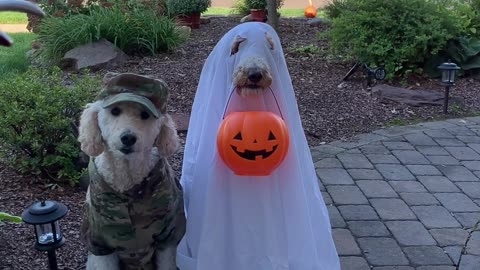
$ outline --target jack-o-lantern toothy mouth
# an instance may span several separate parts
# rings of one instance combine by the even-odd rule
[[[254,151],[245,149],[244,153],[237,150],[239,149],[235,146],[231,145],[232,148],[236,154],[245,159],[250,160],[256,160],[257,155],[258,156],[262,156],[263,159],[265,159],[269,157],[275,152],[278,147],[278,145],[273,146],[273,147],[272,151],[268,151],[264,150]]]

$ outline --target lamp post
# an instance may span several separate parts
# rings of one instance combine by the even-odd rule
[[[449,60],[448,62],[444,63],[437,67],[441,72],[442,73],[441,78],[441,84],[446,87],[445,88],[444,105],[443,110],[444,114],[447,114],[448,112],[449,95],[450,87],[454,85],[455,81],[455,79],[456,71],[460,69],[455,63],[453,63]]]
[[[47,251],[48,255],[49,265],[51,270],[58,270],[55,250],[64,245],[65,241],[60,229],[59,220],[67,214],[68,210],[64,204],[53,201],[46,201],[36,202],[22,213],[22,219],[25,223],[34,225],[34,229],[36,238],[35,248],[40,251]]]

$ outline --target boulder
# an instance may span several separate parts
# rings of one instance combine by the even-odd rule
[[[307,20],[307,24],[311,26],[318,26],[330,23],[328,21],[328,20],[321,18],[314,18]]]
[[[378,98],[379,98],[381,102],[387,102],[391,101],[399,103],[407,104],[411,106],[420,106],[429,105],[438,106],[443,104],[444,94],[443,92],[427,90],[413,90],[381,84],[373,87],[372,90],[372,94]]]
[[[94,72],[103,69],[112,69],[120,66],[129,58],[124,52],[108,41],[104,39],[99,40],[99,41],[83,45],[82,45],[67,52],[59,65],[65,70],[71,70],[78,71],[82,69],[87,68]]]

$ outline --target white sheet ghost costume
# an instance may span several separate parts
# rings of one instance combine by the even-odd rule
[[[268,24],[251,22],[240,25],[227,32],[210,54],[204,66],[193,105],[185,149],[181,182],[184,189],[187,231],[178,248],[177,255],[177,266],[182,270],[340,270],[339,260],[332,238],[328,213],[320,192],[311,155],[302,126],[292,84],[279,39],[275,31]],[[273,82],[271,87],[276,96],[281,113],[288,127],[290,135],[290,148],[285,160],[271,175],[261,177],[237,176],[226,166],[217,153],[216,136],[225,111],[267,110],[278,113],[278,108],[270,90],[261,96],[253,98],[241,98],[235,91],[227,109],[227,102],[233,90],[232,74],[240,59],[256,55],[263,57],[270,65]],[[230,55],[232,45],[237,35],[247,39],[240,44],[238,53]],[[272,37],[275,45],[273,51],[266,40],[266,32]]]

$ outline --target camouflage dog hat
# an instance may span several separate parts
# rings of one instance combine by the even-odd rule
[[[97,100],[104,100],[103,108],[106,108],[118,103],[125,102],[135,102],[145,107],[154,117],[158,118],[162,114],[166,114],[166,110],[168,94],[168,87],[164,81],[146,76],[130,73],[107,73],[103,80],[103,85],[102,89],[97,97]]]

